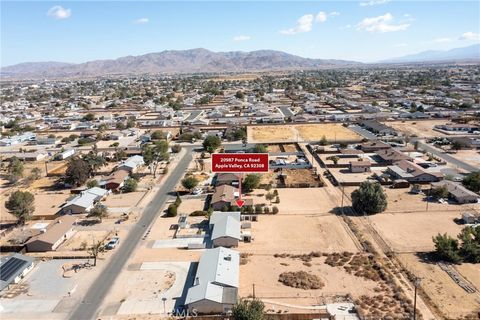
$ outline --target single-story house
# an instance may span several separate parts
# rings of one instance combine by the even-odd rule
[[[105,179],[102,183],[107,190],[111,190],[116,191],[123,187],[125,181],[128,177],[130,173],[126,170],[122,169],[118,169]]]
[[[81,192],[80,194],[69,201],[62,207],[62,212],[65,214],[79,214],[84,213],[90,211],[94,207],[95,203],[105,198],[108,194],[109,190],[104,189],[96,187],[94,187],[87,190]]]
[[[374,152],[380,150],[391,149],[391,145],[382,141],[374,140],[375,141],[371,141],[363,143],[360,146],[361,150],[367,153],[370,152]]]
[[[123,163],[118,166],[118,169],[127,170],[125,171],[131,172],[135,172],[137,171],[139,167],[144,165],[144,160],[142,156],[138,155],[134,155],[125,160]]]
[[[384,149],[378,150],[375,152],[376,156],[380,158],[383,163],[390,165],[394,164],[397,162],[404,160],[410,160],[411,158],[405,154],[398,150],[391,148],[389,149]]]
[[[397,132],[392,128],[375,120],[365,120],[361,122],[360,121],[360,125],[366,129],[376,134],[383,135],[397,135]]]
[[[185,304],[189,311],[195,310],[200,314],[222,314],[230,312],[238,299],[239,275],[240,257],[239,252],[221,247],[210,249],[205,251],[200,259],[194,281],[194,285],[188,289]]]
[[[71,237],[74,233],[74,225],[76,221],[76,217],[69,215],[64,215],[56,219],[45,229],[39,234],[34,236],[27,241],[26,246],[28,252],[40,252],[53,251],[57,249],[62,243]]]
[[[225,206],[229,207],[235,199],[239,196],[239,192],[238,189],[232,186],[224,184],[216,188],[214,193],[212,196],[211,205],[214,210],[220,210]]]
[[[234,173],[218,173],[216,177],[216,186],[218,187],[222,185],[229,185],[237,187],[239,186],[240,176],[240,174]]]
[[[35,258],[16,253],[11,255],[2,257],[0,259],[0,292],[7,288],[12,284],[19,283],[22,278],[29,272],[33,269],[34,265]]]
[[[402,160],[395,163],[395,165],[389,166],[387,168],[387,172],[391,175],[393,179],[402,179],[407,181],[410,183],[426,183],[437,182],[443,179],[443,175],[439,172],[428,172],[423,168],[417,164],[406,160]]]
[[[239,242],[241,239],[241,231],[240,212],[220,212],[216,211],[212,213],[209,222],[211,233],[211,239],[214,247],[237,247]]]
[[[462,185],[458,183],[448,180],[444,180],[442,181],[431,184],[433,188],[441,187],[445,186],[449,193],[449,197],[453,199],[457,202],[462,204],[465,203],[474,203],[479,202],[480,196],[474,192],[467,189]]]
[[[370,172],[371,170],[371,165],[370,161],[364,159],[360,159],[355,161],[350,161],[349,166],[350,172],[355,173]]]

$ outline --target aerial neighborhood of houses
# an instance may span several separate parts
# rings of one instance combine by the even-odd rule
[[[101,77],[87,80],[2,81],[0,121],[1,122],[0,319],[147,319],[220,316],[244,320],[238,314],[257,308],[274,319],[416,319],[478,319],[480,307],[480,74],[477,64],[301,71],[246,74]],[[212,171],[213,154],[268,154],[268,169],[262,173]]]

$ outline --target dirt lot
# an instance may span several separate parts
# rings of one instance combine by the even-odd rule
[[[324,135],[328,141],[335,142],[349,141],[350,142],[357,142],[361,141],[361,137],[357,134],[340,124],[327,123],[329,124],[316,124],[294,125],[277,125],[255,126],[248,126],[247,131],[248,143],[264,143],[287,142],[319,141]]]
[[[105,201],[104,200],[103,204],[109,207],[130,207],[135,206],[138,202],[143,196],[145,192],[130,192],[132,193],[118,194],[113,194],[109,195]]]
[[[456,237],[464,226],[455,223],[452,219],[460,217],[457,212],[447,212],[434,211],[428,212],[383,214],[372,215],[369,219],[376,230],[387,242],[391,246],[394,251],[402,252],[429,251],[434,249],[432,237],[440,233],[446,233],[454,237]]]
[[[471,165],[478,167],[480,167],[480,151],[476,150],[459,150],[454,154],[449,154],[452,156],[457,159],[461,161],[463,161]]]
[[[297,306],[304,306],[315,305],[321,303],[322,296],[328,297],[334,294],[350,294],[355,298],[363,294],[373,294],[376,283],[370,280],[366,280],[347,273],[342,269],[338,267],[332,267],[324,263],[324,258],[315,258],[311,263],[311,267],[304,265],[303,262],[297,259],[285,258],[276,258],[272,255],[260,255],[254,254],[248,258],[249,260],[247,264],[240,267],[240,281],[239,296],[246,297],[252,294],[252,285],[255,284],[255,294],[266,302],[266,307],[271,310],[274,305],[275,310],[303,311],[301,309],[297,310],[291,306],[282,306],[282,304],[287,304]],[[279,275],[284,272],[301,270],[311,273],[319,277],[325,285],[323,288],[314,290],[306,290],[289,287],[284,285],[278,281]],[[268,272],[258,272],[258,270],[268,270]]]
[[[327,252],[334,252],[343,251],[356,252],[357,248],[342,224],[338,217],[332,215],[324,216],[300,215],[279,215],[261,216],[258,222],[253,222],[251,231],[254,238],[253,243],[241,243],[240,247],[242,251],[260,254],[270,254],[286,252],[292,253],[316,251]]]
[[[385,124],[406,135],[422,137],[429,138],[431,137],[446,136],[446,135],[434,130],[433,129],[434,125],[440,125],[449,122],[445,120],[428,120],[426,121],[403,121],[385,122]]]
[[[414,254],[402,254],[397,257],[405,268],[409,270],[422,279],[421,286],[426,293],[441,312],[449,319],[457,319],[461,317],[472,313],[476,311],[480,308],[480,302],[478,294],[469,294],[456,284],[447,273],[442,270],[438,265],[432,263],[424,262]],[[473,280],[480,270],[479,266],[463,265],[457,268],[468,280],[473,281]],[[464,269],[468,269],[467,273]]]
[[[88,231],[77,231],[72,238],[68,239],[65,243],[63,243],[59,249],[61,251],[73,251],[80,250],[83,242],[87,243],[87,246],[91,246],[95,242],[102,241],[108,236],[109,232],[107,231],[90,230]]]
[[[280,203],[279,204],[275,204],[279,209],[280,214],[327,214],[335,207],[341,204],[337,203],[332,199],[324,188],[309,188],[305,189],[299,188],[278,188]]]

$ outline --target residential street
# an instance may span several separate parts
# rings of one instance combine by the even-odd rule
[[[99,310],[99,308],[114,282],[117,277],[136,248],[141,238],[154,220],[168,198],[168,193],[172,191],[176,184],[180,181],[192,158],[192,151],[193,147],[183,147],[187,151],[184,155],[174,167],[170,168],[171,172],[170,174],[160,187],[152,201],[146,208],[135,226],[131,230],[126,239],[122,239],[123,244],[116,249],[117,251],[111,258],[99,277],[94,282],[79,305],[71,314],[70,319],[86,320],[95,319]]]

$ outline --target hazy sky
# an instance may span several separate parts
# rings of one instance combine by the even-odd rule
[[[292,2],[280,1],[218,1],[212,2],[120,1],[102,2],[98,1],[34,2],[1,0],[1,66],[31,61],[83,62],[96,59],[109,59],[129,55],[137,55],[165,50],[186,49],[201,47],[215,51],[248,51],[262,49],[274,49],[306,57],[344,59],[362,61],[374,61],[432,49],[447,49],[465,46],[480,42],[480,1],[416,1],[388,0]]]

